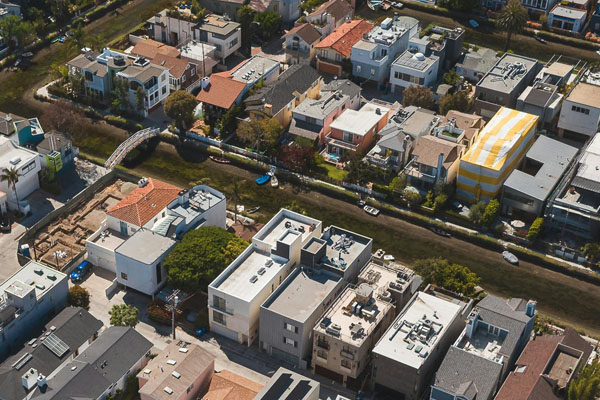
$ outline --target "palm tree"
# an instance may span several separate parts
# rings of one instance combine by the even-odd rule
[[[508,51],[512,35],[519,33],[523,30],[529,17],[526,9],[521,4],[520,0],[509,0],[508,4],[505,7],[500,13],[497,22],[498,27],[507,32],[507,38],[505,47],[505,51]]]
[[[14,167],[10,168],[5,168],[1,176],[0,177],[0,181],[7,182],[9,187],[13,187],[12,188],[14,192],[17,205],[19,213],[20,211],[20,205],[16,187],[20,176],[19,177],[18,170]]]

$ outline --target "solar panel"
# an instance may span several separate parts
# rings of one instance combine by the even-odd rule
[[[46,338],[42,343],[59,358],[63,356],[67,352],[69,351],[69,347],[59,338],[53,333],[46,337]]]
[[[310,382],[306,380],[301,380],[292,391],[286,398],[286,400],[300,400],[304,399],[309,392],[310,392],[311,388]]]

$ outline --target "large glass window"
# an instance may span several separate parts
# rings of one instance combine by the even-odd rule
[[[225,315],[219,312],[213,310],[213,321],[222,325],[226,325],[226,319]]]

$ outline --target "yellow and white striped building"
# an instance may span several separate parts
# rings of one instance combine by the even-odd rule
[[[503,107],[502,107],[486,125],[481,132],[477,141],[460,160],[457,182],[457,198],[471,202],[483,201],[487,202],[498,195],[504,182],[512,171],[517,167],[534,141],[538,116]]]

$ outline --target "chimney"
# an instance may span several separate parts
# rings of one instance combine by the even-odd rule
[[[443,167],[444,156],[444,153],[440,153],[438,157],[437,169],[436,176],[436,184],[437,182],[441,176],[441,172]]]
[[[408,145],[409,139],[408,135],[405,135],[403,140],[402,147],[403,151],[402,158],[402,165],[403,167],[406,163],[406,162],[408,155]]]
[[[178,194],[178,203],[179,205],[183,205],[187,203],[189,200],[189,190],[185,189],[183,190],[181,190]]]
[[[530,317],[534,317],[536,313],[536,302],[532,300],[529,300],[526,307],[526,315]]]
[[[398,19],[398,13],[396,12],[394,12],[394,21],[397,21]]]
[[[376,113],[377,115],[381,115],[381,111],[380,108],[376,108]]]
[[[36,369],[32,368],[31,367],[22,377],[22,384],[27,391],[28,391],[35,387],[37,380],[37,376],[38,374]]]
[[[202,78],[201,86],[202,90],[206,90],[210,85],[210,77],[208,76],[206,76]]]
[[[46,377],[42,374],[40,373],[37,378],[37,385],[39,388],[43,388],[45,387],[47,383],[46,382]]]

